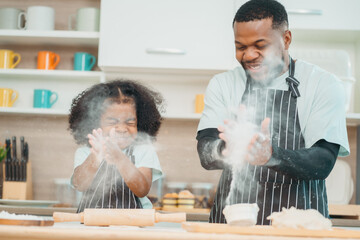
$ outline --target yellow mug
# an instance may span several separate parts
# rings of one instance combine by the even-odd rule
[[[13,52],[13,51],[5,49],[0,49],[0,69],[12,69],[20,63],[21,58],[20,54],[16,53]],[[15,62],[14,63],[15,58],[17,58]]]
[[[12,107],[14,103],[17,99],[19,95],[18,91],[8,88],[0,88],[0,107]],[[13,98],[13,94],[15,93],[15,95]]]
[[[202,112],[204,109],[204,94],[197,94],[195,98],[195,113],[202,113]]]

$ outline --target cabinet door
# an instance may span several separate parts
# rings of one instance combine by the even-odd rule
[[[360,30],[359,17],[360,5],[360,1],[356,0],[341,0],[343,1],[335,0],[304,0],[300,1],[296,0],[278,0],[284,5],[288,12],[290,28],[299,29],[313,29],[336,30]]]
[[[234,40],[232,26],[234,4],[233,0],[117,0],[102,0],[101,5],[101,22],[99,56],[99,66],[106,70],[112,67],[119,68],[149,68],[211,70],[223,70],[230,69],[236,66]]]
[[[288,12],[289,24],[290,29],[306,29],[329,30],[360,30],[360,1],[358,0],[303,0],[277,0],[282,3]],[[237,10],[247,0],[235,0],[235,6]]]

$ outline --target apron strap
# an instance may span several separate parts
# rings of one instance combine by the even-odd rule
[[[299,91],[298,89],[298,85],[301,83],[294,77],[295,71],[295,61],[290,57],[289,75],[286,79],[286,83],[287,82],[289,86],[289,90],[291,91],[292,96],[296,98],[301,96]]]

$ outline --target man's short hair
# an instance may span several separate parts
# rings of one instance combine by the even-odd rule
[[[275,0],[250,0],[241,6],[238,10],[234,18],[233,23],[238,22],[246,22],[271,18],[273,22],[271,27],[274,29],[279,29],[285,26],[288,28],[288,16],[284,6]]]

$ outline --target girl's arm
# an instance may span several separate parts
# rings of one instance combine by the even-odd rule
[[[125,182],[132,192],[138,197],[145,197],[150,190],[152,182],[152,169],[144,167],[137,168],[125,154],[121,150],[117,145],[111,142],[106,145],[106,149],[105,160],[108,162],[106,163],[115,165],[118,170],[123,178]]]
[[[72,179],[72,183],[73,185],[77,190],[82,192],[87,190],[89,188],[92,181],[99,167],[100,163],[97,159],[95,155],[96,154],[91,153],[88,157],[84,162],[84,163],[75,168]]]
[[[117,168],[124,180],[127,185],[134,194],[138,197],[145,197],[148,193],[150,190],[152,182],[152,169],[150,168],[143,167],[137,168],[124,154],[124,158],[122,158],[115,164]]]

